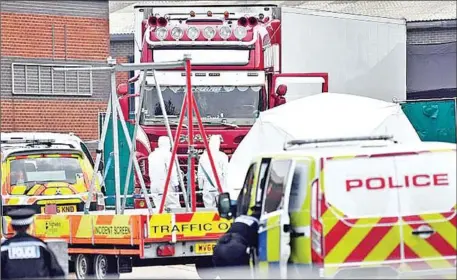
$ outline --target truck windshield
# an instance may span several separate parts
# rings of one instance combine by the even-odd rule
[[[40,157],[38,158],[16,159],[10,161],[10,186],[22,185],[26,185],[26,186],[38,184],[43,184],[51,182],[63,182],[72,184],[76,183],[78,179],[83,179],[83,172],[78,157]]]
[[[193,88],[195,97],[203,120],[217,125],[218,121],[226,120],[238,125],[253,125],[259,105],[261,90],[260,86],[251,87],[215,86],[199,86]],[[155,87],[146,92],[142,113],[141,124],[146,125],[152,125],[162,122],[163,116]],[[174,87],[169,86],[161,88],[168,117],[177,117],[178,119],[183,102],[185,87],[178,86]]]

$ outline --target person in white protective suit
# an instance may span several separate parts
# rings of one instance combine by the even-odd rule
[[[165,136],[161,136],[158,140],[158,146],[148,157],[148,162],[150,182],[150,189],[154,204],[157,209],[159,208],[163,196],[165,183],[169,167],[170,160],[172,155],[169,137]],[[178,174],[177,172],[175,162],[172,165],[172,172],[168,189],[167,197],[165,203],[165,208],[180,208],[181,206],[179,198],[179,194],[180,190]]]
[[[208,154],[209,153],[205,150],[200,158],[198,168],[197,176],[199,185],[203,192],[203,201],[206,208],[212,208],[216,207],[216,198],[218,194],[217,182],[213,173]],[[228,156],[224,153],[220,151],[221,139],[219,135],[214,135],[210,137],[209,144],[209,148],[211,152],[216,170],[221,184],[222,189],[225,190],[226,184],[226,180],[228,168]]]

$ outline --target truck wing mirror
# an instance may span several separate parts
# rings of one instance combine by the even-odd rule
[[[230,194],[226,192],[225,193],[221,193],[218,197],[217,206],[219,214],[219,215],[221,218],[230,219],[233,217],[233,213],[231,211],[231,203]]]
[[[117,89],[117,93],[119,96],[123,96],[127,94],[128,94],[129,89],[127,84],[126,83],[122,83],[118,85]]]
[[[287,92],[287,86],[283,84],[280,84],[277,89],[276,92],[277,95],[280,96],[285,96]]]

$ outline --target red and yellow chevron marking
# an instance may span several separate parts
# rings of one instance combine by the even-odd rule
[[[34,223],[32,226],[33,230],[35,236],[39,238],[69,238],[71,234],[70,229],[70,217],[66,215],[36,215]]]
[[[325,243],[324,247],[325,251],[324,264],[371,263],[381,263],[387,261],[400,261],[409,263],[406,267],[417,270],[442,269],[453,268],[453,263],[442,257],[447,257],[454,261],[456,256],[456,218],[455,214],[450,220],[446,219],[447,214],[434,214],[436,219],[431,219],[430,215],[423,215],[404,218],[401,229],[397,218],[377,218],[351,219],[339,220],[329,207],[323,216]],[[413,235],[412,231],[422,225],[427,225],[437,232],[426,239]],[[422,219],[422,222],[417,224],[408,224],[413,220]],[[402,246],[403,242],[404,260],[401,253]],[[334,273],[337,269],[331,269],[330,274]],[[424,260],[418,262],[415,260]]]
[[[387,217],[350,219],[340,211],[326,202],[324,196],[321,202],[321,222],[323,226],[324,244],[324,260],[325,276],[330,277],[334,275],[341,265],[347,265],[353,263],[363,267],[395,262],[403,265],[395,265],[400,272],[411,270],[448,269],[455,267],[457,235],[456,226],[457,219],[455,206],[448,212],[403,217],[401,221],[396,217]],[[421,226],[428,226],[436,232],[425,239],[412,234],[412,231]],[[321,165],[321,179],[324,171]],[[321,190],[326,189],[321,183]],[[322,159],[321,164],[325,163]]]
[[[30,233],[39,238],[45,239],[50,238],[57,238],[67,240],[69,244],[104,244],[139,244],[142,237],[141,232],[142,227],[140,215],[75,215],[36,215],[33,223],[30,228]],[[14,233],[11,227],[9,217],[5,217],[7,221],[9,235]]]
[[[167,241],[171,240],[174,234],[177,240],[213,239],[219,238],[222,234],[226,232],[230,226],[231,221],[219,217],[218,213],[212,212],[198,212],[194,213],[175,213],[155,214],[150,217],[149,224],[148,237],[151,239]]]
[[[69,244],[132,244],[137,245],[144,241],[143,234],[143,225],[149,222],[148,237],[148,241],[171,241],[174,237],[177,241],[217,239],[230,228],[231,221],[220,218],[216,212],[196,212],[198,213],[160,214],[151,215],[148,222],[145,215],[86,215],[82,214],[50,215],[36,215],[34,222],[31,226],[32,233],[39,238],[61,238],[67,240]],[[9,225],[8,232],[13,233]]]
[[[74,239],[72,241],[75,243],[86,243],[88,239],[95,243],[112,244],[138,244],[140,237],[141,239],[140,228],[141,228],[140,221],[140,216],[126,215],[71,215],[71,226]]]

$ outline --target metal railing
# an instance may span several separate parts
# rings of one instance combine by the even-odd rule
[[[20,95],[53,95],[76,96],[92,96],[93,92],[93,74],[91,70],[86,70],[89,65],[59,64],[47,64],[25,63],[12,63],[12,93]],[[85,70],[70,72],[57,72],[52,69],[59,68],[69,68],[67,67],[75,68],[82,67],[86,67]]]

